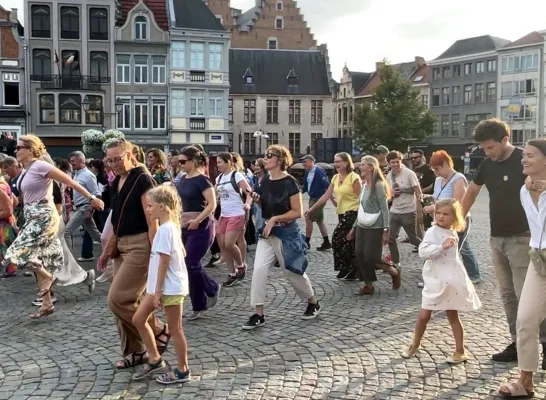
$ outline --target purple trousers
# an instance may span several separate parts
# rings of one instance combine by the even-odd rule
[[[207,299],[216,295],[218,289],[218,285],[206,272],[201,261],[214,241],[215,233],[214,222],[211,218],[208,222],[203,222],[198,229],[194,230],[182,229],[182,236],[183,242],[186,252],[185,261],[188,273],[191,303],[193,307],[193,311],[202,311],[207,309]]]

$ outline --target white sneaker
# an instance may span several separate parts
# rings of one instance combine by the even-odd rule
[[[85,282],[88,286],[88,289],[89,293],[93,293],[95,289],[95,272],[92,268],[91,270],[87,271],[87,276]]]
[[[95,260],[95,258],[93,257],[88,258],[80,257],[76,260],[79,262],[91,262]]]

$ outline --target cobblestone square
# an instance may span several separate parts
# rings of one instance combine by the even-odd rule
[[[509,344],[509,334],[490,259],[489,243],[488,198],[484,189],[472,211],[474,219],[469,240],[478,258],[486,281],[477,287],[483,306],[478,312],[462,315],[466,331],[466,345],[472,359],[464,364],[450,366],[444,361],[454,348],[450,327],[442,313],[437,314],[430,323],[420,353],[411,360],[403,360],[400,353],[410,341],[417,311],[421,302],[419,283],[422,263],[409,244],[401,244],[403,265],[402,288],[393,292],[389,276],[381,275],[374,296],[360,297],[352,295],[360,283],[340,281],[335,278],[331,252],[311,251],[309,273],[322,307],[321,315],[311,322],[299,319],[305,308],[279,270],[271,270],[266,309],[267,326],[253,331],[243,331],[239,328],[253,312],[250,306],[250,273],[241,285],[223,289],[219,303],[201,320],[183,322],[188,343],[192,382],[165,388],[154,381],[131,382],[131,371],[115,371],[113,364],[119,357],[119,343],[113,317],[106,304],[107,284],[97,284],[97,290],[90,296],[84,286],[57,289],[56,313],[37,322],[28,318],[36,291],[33,279],[20,277],[0,280],[0,399],[22,400],[135,399],[268,399],[492,399],[501,382],[517,376],[517,364],[492,363],[490,355]],[[330,203],[326,213],[330,235],[338,219]],[[544,398],[546,391],[543,373],[538,373],[536,398]],[[225,276],[225,266],[208,270],[221,281]],[[319,245],[321,240],[315,227],[313,248]],[[174,353],[166,352],[166,360],[175,363]],[[185,311],[189,313],[191,306],[188,298]]]

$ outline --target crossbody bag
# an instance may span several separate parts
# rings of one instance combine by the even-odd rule
[[[125,200],[122,205],[118,222],[106,247],[106,253],[110,259],[116,259],[120,254],[118,247],[118,234],[120,226],[124,213],[125,207],[130,196],[132,192],[139,180],[141,176],[146,173],[142,173],[137,176]]]
[[[369,227],[375,224],[382,212],[374,213],[368,213],[364,211],[364,207],[362,205],[362,198],[364,194],[365,190],[361,190],[361,194],[359,200],[359,207],[357,217],[357,223],[363,227]],[[375,195],[375,187],[370,187],[370,196]],[[369,185],[366,183],[367,187]]]

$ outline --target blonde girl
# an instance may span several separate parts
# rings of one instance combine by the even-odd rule
[[[133,323],[137,329],[146,348],[147,354],[147,360],[133,375],[133,380],[141,380],[153,374],[168,372],[168,367],[158,351],[153,331],[148,321],[154,310],[164,308],[171,337],[173,341],[177,358],[177,367],[172,371],[161,375],[155,380],[163,384],[169,384],[186,382],[190,380],[190,374],[187,358],[187,345],[182,326],[183,300],[189,292],[188,277],[184,259],[185,253],[181,237],[180,216],[182,212],[181,202],[175,189],[169,186],[159,186],[147,192],[147,203],[146,212],[155,220],[159,221],[159,227],[153,241],[151,254],[149,263],[146,293],[133,317]]]
[[[423,240],[419,247],[419,256],[426,260],[423,269],[423,276],[424,286],[422,294],[422,305],[417,319],[413,341],[407,350],[402,353],[403,358],[410,358],[419,350],[424,333],[433,311],[445,311],[453,332],[456,348],[454,353],[447,358],[447,362],[455,364],[463,362],[468,359],[464,344],[464,332],[462,324],[459,318],[459,312],[474,311],[481,307],[481,303],[468,276],[460,257],[457,232],[465,231],[465,221],[460,203],[456,199],[446,198],[438,201],[435,205],[435,224],[427,231]]]

